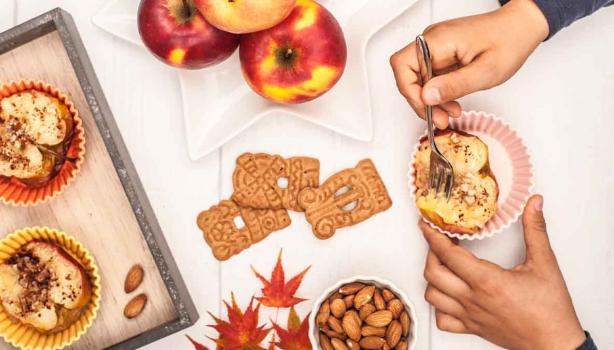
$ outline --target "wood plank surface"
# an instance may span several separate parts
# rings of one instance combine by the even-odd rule
[[[228,300],[232,291],[243,308],[247,305],[253,293],[260,295],[261,284],[250,270],[250,265],[269,278],[279,249],[283,249],[283,259],[287,280],[311,264],[297,295],[310,300],[297,305],[297,311],[302,318],[312,311],[312,305],[322,292],[342,279],[358,275],[370,275],[389,280],[405,292],[415,305],[418,316],[418,349],[429,349],[429,308],[423,299],[425,285],[422,275],[426,251],[424,241],[416,226],[417,216],[409,195],[407,175],[411,149],[426,125],[412,115],[405,101],[397,97],[396,88],[389,66],[389,56],[414,33],[427,26],[430,16],[430,2],[418,2],[375,35],[368,44],[366,61],[372,101],[374,134],[371,142],[355,141],[303,120],[285,114],[271,115],[261,120],[225,145],[222,152],[222,197],[227,198],[232,192],[232,175],[237,157],[244,152],[264,152],[286,156],[310,156],[320,159],[320,183],[337,172],[356,165],[361,159],[370,158],[376,166],[393,200],[393,207],[355,226],[340,229],[329,240],[320,240],[315,237],[303,213],[290,212],[292,224],[283,231],[272,233],[269,237],[221,265],[221,296]],[[261,307],[261,321],[273,319],[285,326],[288,311]]]
[[[55,85],[67,94],[77,107],[84,121],[86,142],[86,161],[75,182],[62,194],[47,204],[29,208],[0,207],[0,232],[3,236],[19,228],[37,225],[45,225],[62,230],[74,236],[92,252],[97,262],[102,279],[102,299],[100,311],[91,329],[72,347],[76,349],[98,349],[112,345],[172,320],[177,317],[174,307],[142,234],[89,109],[57,32],[53,32],[0,56],[0,82],[21,78],[42,79]],[[144,284],[132,295],[126,295],[123,291],[123,283],[127,270],[135,263],[141,264],[146,270]],[[148,293],[149,302],[141,316],[132,320],[125,319],[122,314],[124,303],[139,292]],[[0,348],[10,348],[5,344],[0,344]]]
[[[410,41],[429,24],[450,18],[484,12],[499,6],[496,0],[459,1],[455,0],[423,0],[376,35],[368,47],[368,68],[373,97],[375,137],[371,144],[359,143],[286,116],[272,116],[259,122],[219,151],[196,162],[188,160],[181,108],[181,95],[175,71],[158,62],[144,49],[123,41],[93,26],[90,19],[108,0],[19,0],[17,21],[21,22],[57,6],[62,6],[73,15],[149,197],[183,276],[201,315],[199,322],[191,330],[175,334],[145,347],[152,350],[193,349],[183,336],[186,332],[211,348],[215,345],[204,336],[217,334],[207,326],[213,322],[206,312],[220,313],[220,295],[228,300],[231,289],[236,292],[239,303],[243,308],[260,285],[249,269],[250,264],[266,275],[270,272],[278,249],[283,247],[287,277],[291,276],[308,264],[313,264],[297,295],[315,299],[321,290],[341,277],[356,273],[374,273],[390,279],[407,292],[417,307],[420,325],[418,350],[477,349],[498,349],[477,337],[443,333],[429,319],[430,309],[423,299],[424,283],[421,277],[426,247],[415,226],[416,216],[404,183],[410,145],[424,127],[397,92],[387,60],[388,55]],[[614,260],[614,217],[609,212],[614,205],[613,151],[614,106],[613,23],[614,8],[608,8],[575,24],[547,42],[508,83],[489,91],[477,93],[461,100],[465,107],[493,112],[505,118],[517,128],[531,149],[536,167],[537,191],[545,193],[545,207],[551,238],[583,325],[596,339],[601,348],[614,348],[614,337],[608,336],[614,326],[614,304],[612,300]],[[276,233],[230,262],[220,264],[212,258],[194,222],[198,211],[231,194],[230,176],[237,154],[258,150],[286,154],[309,154],[322,159],[322,178],[366,156],[373,158],[393,196],[394,208],[351,230],[340,231],[330,242],[315,241],[301,215],[292,214],[292,227]],[[480,256],[509,266],[523,258],[522,232],[518,224],[497,237],[469,245]],[[310,311],[311,303],[298,304],[301,317]],[[262,321],[275,316],[274,311],[263,308]],[[392,251],[380,249],[380,244],[394,245]],[[365,252],[375,255],[375,259],[364,260]],[[286,315],[276,317],[284,325]]]
[[[589,331],[600,349],[614,348],[614,338],[611,333],[614,326],[614,303],[612,297],[614,286],[614,237],[613,233],[614,183],[614,140],[612,133],[614,124],[614,7],[608,7],[572,24],[538,47],[519,71],[509,81],[493,89],[472,94],[459,100],[464,109],[482,110],[494,113],[509,122],[523,138],[531,153],[534,165],[536,185],[533,192],[544,194],[544,210],[551,243],[566,281],[582,326]],[[521,226],[518,222],[511,228],[488,240],[469,242],[465,244],[480,257],[510,267],[524,260],[524,244]],[[433,22],[491,11],[500,7],[497,0],[460,1],[454,0],[434,0]],[[432,349],[483,350],[500,348],[476,336],[451,334],[438,330],[433,319],[432,328]]]
[[[14,26],[15,17],[16,9],[16,0],[4,0],[2,3],[2,9],[0,12],[0,32],[4,31]]]

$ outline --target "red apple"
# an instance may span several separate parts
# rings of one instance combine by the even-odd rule
[[[242,36],[240,47],[240,57],[243,74],[250,87],[261,96],[276,102],[288,104],[307,102],[318,97],[333,87],[342,75],[346,64],[347,48],[341,27],[329,11],[312,0],[298,0],[295,8],[286,20],[271,29]]]
[[[296,0],[194,0],[197,7],[210,23],[220,29],[228,32],[241,34],[254,32],[270,28],[283,21],[290,13],[295,6]]]
[[[222,31],[209,24],[194,5],[192,0],[141,0],[138,12],[138,27],[140,35],[144,43],[157,58],[170,65],[181,68],[195,69],[202,68],[216,64],[228,58],[236,49],[239,43],[240,36]]]

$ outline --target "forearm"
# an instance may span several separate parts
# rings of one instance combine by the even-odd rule
[[[614,5],[614,0],[534,0],[535,3],[543,13],[547,20],[549,28],[549,32],[547,39],[551,37],[563,28],[577,20],[593,13],[605,6]],[[506,4],[511,1],[517,1],[515,0],[499,0],[502,5]]]

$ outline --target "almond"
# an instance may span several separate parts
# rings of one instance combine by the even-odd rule
[[[408,344],[406,340],[400,340],[397,344],[395,348],[395,350],[407,350],[407,348]]]
[[[366,323],[371,326],[376,327],[386,327],[392,320],[392,314],[393,313],[388,310],[381,310],[373,313],[368,316],[365,320]]]
[[[342,325],[340,320],[334,317],[329,317],[328,322],[328,324],[331,329],[332,330],[337,333],[343,333],[343,330]]]
[[[124,316],[129,319],[136,317],[142,312],[147,302],[147,296],[144,294],[139,294],[127,303],[124,309]]]
[[[320,309],[316,317],[316,323],[320,326],[327,324],[328,319],[330,316],[330,309],[329,302],[325,301],[320,308]]]
[[[382,348],[382,350],[390,350],[390,348],[387,343],[385,343]]]
[[[400,322],[396,320],[393,320],[389,325],[386,332],[386,340],[387,344],[390,348],[394,348],[397,345],[401,338],[402,332],[402,327]]]
[[[347,346],[345,345],[344,341],[341,340],[336,338],[332,338],[331,341],[332,345],[335,350],[348,350]]]
[[[383,289],[382,292],[382,296],[386,302],[388,302],[393,299],[395,298],[395,296],[391,291],[387,289]]]
[[[382,310],[386,309],[386,304],[383,298],[379,289],[376,289],[373,296],[373,301],[375,306],[377,310]]]
[[[361,328],[361,334],[363,337],[372,336],[384,337],[386,332],[386,328],[384,327],[378,327],[366,326]]]
[[[346,309],[348,309],[352,307],[353,306],[353,302],[355,295],[353,294],[351,295],[349,295],[343,298],[344,304],[345,302]]]
[[[354,308],[359,309],[364,305],[370,302],[373,296],[375,290],[375,286],[371,285],[372,286],[366,286],[359,291],[356,295],[354,299]]]
[[[402,326],[402,333],[404,337],[407,337],[409,334],[411,323],[411,321],[409,315],[407,311],[403,311],[400,316],[399,319]]]
[[[325,301],[324,301],[320,307],[319,312],[320,313],[330,313],[330,304],[327,300]]]
[[[343,316],[346,311],[346,307],[345,302],[341,299],[334,299],[330,304],[330,311],[333,316],[337,318],[339,318],[343,317]]]
[[[360,346],[358,342],[351,339],[347,339],[346,342],[346,344],[349,350],[360,350]]]
[[[361,325],[362,321],[359,317],[356,311],[352,310],[345,313],[342,320],[342,327],[347,336],[351,339],[356,341],[360,340],[361,336]]]
[[[324,333],[320,332],[319,337],[319,339],[322,350],[334,350],[330,338],[326,335]]]
[[[336,299],[342,298],[343,297],[340,293],[336,292],[332,294],[328,299],[329,302],[331,302]]]
[[[369,303],[362,306],[359,311],[359,315],[362,321],[363,320],[364,321],[368,316],[376,310],[375,306],[373,304]]]
[[[321,327],[327,324],[329,316],[331,315],[323,313],[318,313],[318,314],[316,317],[316,323]]]
[[[328,327],[326,328],[321,328],[321,331],[326,334],[326,335],[332,339],[333,338],[337,338],[343,340],[344,340],[348,337],[345,334],[336,332]]]
[[[365,285],[361,283],[357,282],[353,282],[355,283],[350,283],[343,286],[339,289],[339,293],[343,295],[348,295],[357,293],[359,291],[365,287]]]
[[[374,336],[368,336],[363,338],[362,338],[359,343],[360,347],[364,349],[371,350],[379,349],[383,347],[386,342],[383,338]]]
[[[144,274],[144,270],[140,265],[136,264],[131,267],[126,276],[124,284],[124,289],[125,293],[130,293],[136,289],[141,283],[143,279]]]
[[[392,312],[393,316],[394,320],[395,319],[399,318],[404,309],[404,305],[402,303],[399,299],[393,299],[388,302],[388,304],[387,309]]]

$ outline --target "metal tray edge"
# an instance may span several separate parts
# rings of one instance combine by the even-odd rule
[[[159,270],[179,317],[175,320],[114,345],[106,349],[135,349],[191,326],[198,320],[199,315],[176,264],[136,171],[90,60],[72,16],[66,11],[60,8],[56,8],[0,33],[0,55],[23,44],[23,37],[28,39],[24,42],[31,41],[57,29],[96,123],[142,232]]]

